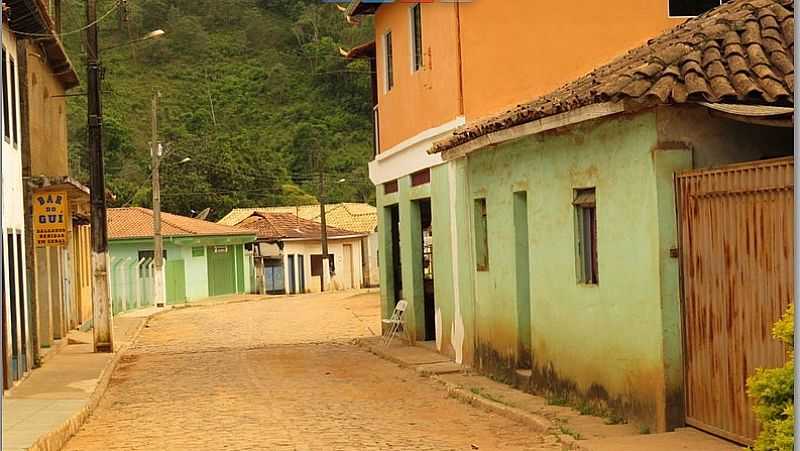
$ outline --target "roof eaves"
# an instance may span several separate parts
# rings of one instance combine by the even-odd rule
[[[370,15],[375,13],[375,12],[382,3],[391,3],[392,0],[352,0],[348,6],[345,14],[350,17],[362,15]]]

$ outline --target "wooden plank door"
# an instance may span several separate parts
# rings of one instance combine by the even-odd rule
[[[791,158],[729,166],[718,169],[685,172],[676,177],[680,234],[687,423],[744,444],[750,444],[759,431],[746,390],[746,380],[757,368],[783,366],[785,357],[784,346],[771,337],[771,329],[793,299],[792,265],[793,259],[793,166]]]

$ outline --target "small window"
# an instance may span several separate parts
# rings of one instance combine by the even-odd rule
[[[390,194],[398,192],[398,180],[394,180],[384,183],[384,194]]]
[[[489,271],[489,265],[488,241],[487,226],[487,207],[485,198],[475,199],[474,211],[475,233],[476,263],[476,267],[477,271]]]
[[[228,246],[214,246],[214,253],[217,254],[228,253],[229,249],[228,250]]]
[[[722,4],[724,0],[668,0],[669,4],[669,16],[674,17],[687,17],[700,15]]]
[[[192,250],[192,256],[195,257],[201,257],[205,256],[205,248],[203,247],[193,247]]]
[[[384,35],[385,69],[385,89],[387,92],[392,89],[394,85],[393,70],[393,59],[392,36],[392,32],[388,32]]]
[[[573,203],[576,214],[576,258],[577,266],[576,270],[578,283],[584,284],[595,285],[599,283],[598,268],[597,237],[597,225],[595,195],[595,188],[576,190]]]
[[[410,11],[411,15],[411,27],[412,31],[411,35],[412,43],[412,57],[413,71],[419,71],[423,66],[423,56],[422,35],[421,12],[421,6],[419,3],[411,7]]]
[[[2,50],[2,96],[4,100],[3,111],[3,122],[4,134],[7,141],[10,141],[9,112],[8,104],[9,104],[7,64],[7,54],[4,47]]]
[[[310,259],[311,269],[311,276],[322,276],[322,257],[321,253],[316,255],[311,255],[311,261]],[[328,258],[330,270],[329,272],[331,275],[335,274],[334,255],[330,253]]]
[[[430,183],[430,169],[424,169],[424,170],[411,174],[411,185],[412,187],[424,185]]]
[[[18,113],[17,108],[17,90],[16,69],[14,60],[9,57],[10,93],[10,99],[9,97],[11,116],[11,136],[14,146],[18,146],[18,130],[17,117]]]

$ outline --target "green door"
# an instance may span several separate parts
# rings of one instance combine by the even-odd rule
[[[235,253],[234,246],[210,246],[207,250],[209,296],[217,296],[221,295],[232,294],[236,292],[235,270]]]
[[[184,260],[175,260],[171,261],[167,260],[165,265],[166,293],[166,300],[168,304],[185,303],[186,299],[185,274]]]

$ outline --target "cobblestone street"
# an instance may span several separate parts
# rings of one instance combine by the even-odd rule
[[[539,450],[560,448],[525,426],[448,398],[444,389],[432,381],[371,354],[352,343],[354,338],[371,335],[380,329],[377,294],[357,295],[337,294],[279,298],[177,309],[152,319],[135,344],[122,359],[98,408],[65,450],[385,450]]]

